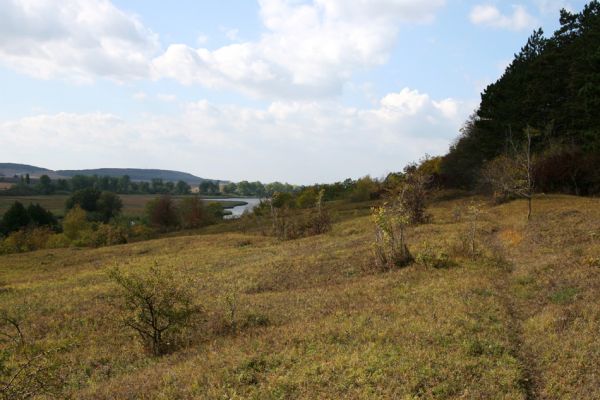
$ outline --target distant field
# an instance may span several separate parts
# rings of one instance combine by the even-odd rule
[[[0,196],[0,214],[2,214],[16,201],[22,202],[26,206],[31,203],[38,203],[42,206],[58,216],[63,216],[65,209],[65,202],[69,196],[65,195],[52,195],[48,196]],[[156,195],[119,195],[123,202],[123,214],[133,216],[139,216],[143,214],[147,202],[157,197]],[[216,202],[220,203],[226,208],[235,207],[233,206],[246,204],[242,201],[237,202],[216,199],[207,199],[208,202]],[[172,196],[176,200],[180,200],[187,196]]]

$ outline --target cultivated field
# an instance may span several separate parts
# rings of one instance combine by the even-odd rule
[[[449,254],[451,262],[441,270],[417,264],[387,274],[370,271],[373,228],[364,208],[354,211],[347,207],[329,234],[284,242],[260,235],[207,231],[200,235],[162,239],[99,249],[58,249],[0,257],[0,304],[3,309],[22,311],[24,332],[49,348],[60,349],[57,354],[66,371],[68,392],[75,399],[324,399],[413,398],[464,399],[600,399],[600,200],[562,196],[536,197],[532,222],[525,222],[526,204],[520,201],[484,209],[477,236],[481,255],[473,260],[457,251],[469,225],[458,211],[467,200],[440,202],[431,207],[432,223],[409,230],[410,249],[416,256],[427,247]],[[115,266],[134,271],[154,263],[174,269],[195,285],[197,298],[206,311],[206,322],[182,349],[158,359],[143,353],[133,333],[120,325],[113,306],[115,289],[106,272]],[[227,312],[226,295],[237,293],[239,331],[233,334],[220,328]],[[223,230],[236,228],[240,222],[220,225]]]
[[[58,216],[63,216],[65,212],[65,205],[68,195],[50,195],[46,196],[0,196],[0,216],[17,200],[26,206],[31,203],[38,203],[44,208],[49,210],[54,214]],[[155,198],[160,195],[119,195],[123,202],[123,214],[129,216],[139,216],[143,215],[147,202]],[[217,197],[205,200],[211,202],[217,202],[228,208],[245,203],[243,201],[237,202],[219,200]],[[186,196],[171,196],[177,201]]]

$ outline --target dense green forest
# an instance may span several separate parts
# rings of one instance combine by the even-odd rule
[[[525,129],[529,128],[537,132],[532,141],[532,151],[535,157],[534,170],[537,191],[558,192],[587,195],[600,193],[600,173],[597,167],[600,163],[600,40],[600,2],[592,1],[579,13],[572,13],[563,9],[560,14],[560,28],[550,37],[546,37],[541,29],[534,32],[500,78],[483,91],[479,108],[464,125],[461,134],[442,161],[440,175],[444,184],[453,187],[473,188],[477,186],[481,169],[488,161],[519,148],[525,141]]]

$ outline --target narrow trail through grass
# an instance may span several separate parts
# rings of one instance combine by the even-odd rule
[[[496,282],[496,288],[502,304],[506,308],[508,319],[507,323],[509,328],[508,334],[514,356],[518,361],[520,365],[521,379],[520,377],[519,384],[523,391],[526,400],[537,400],[539,397],[539,379],[538,364],[533,353],[526,347],[524,338],[523,325],[525,318],[523,314],[515,303],[510,287],[510,282],[514,279],[513,272],[513,268],[507,268],[507,271],[502,278]]]

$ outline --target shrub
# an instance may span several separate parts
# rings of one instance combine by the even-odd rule
[[[325,233],[331,230],[331,226],[332,224],[330,215],[327,211],[323,206],[323,199],[325,191],[321,189],[316,198],[315,204],[310,217],[308,225],[306,228],[306,233],[309,235],[316,235]]]
[[[11,233],[10,235],[3,240],[0,246],[0,253],[8,254],[11,253],[17,253],[37,250],[46,248],[48,239],[52,235],[52,231],[48,228],[37,228],[33,229],[25,229]]]
[[[172,272],[155,264],[143,273],[124,273],[117,269],[110,271],[109,276],[120,287],[120,309],[124,325],[136,331],[145,348],[155,356],[163,355],[173,348],[181,337],[183,330],[192,326],[197,322],[203,310],[194,301],[193,290],[188,280],[177,276]]]
[[[365,176],[357,181],[353,190],[350,196],[350,200],[353,202],[361,202],[370,200],[378,197],[379,193],[379,187],[376,181],[375,181],[369,176]]]
[[[373,247],[375,266],[378,270],[386,271],[394,268],[408,265],[413,259],[406,244],[406,228],[409,224],[410,216],[409,212],[405,209],[402,193],[390,201],[386,202],[380,207],[376,207],[372,209],[372,220],[375,226],[375,239]]]
[[[97,247],[104,246],[108,246],[122,244],[127,243],[127,233],[124,228],[116,225],[106,224],[101,224],[98,228],[94,233],[91,244]]]
[[[27,212],[29,216],[32,225],[38,227],[46,226],[51,228],[56,229],[58,224],[57,220],[52,213],[44,208],[38,204],[30,204],[27,208]]]
[[[153,238],[156,236],[156,232],[154,230],[147,226],[142,224],[134,224],[129,230],[129,236],[135,238],[141,239],[144,240],[148,240]]]
[[[404,179],[398,190],[403,192],[401,196],[404,208],[408,214],[410,224],[420,224],[429,221],[430,216],[425,213],[428,188],[432,180],[431,175],[426,174],[415,165],[410,165],[405,168]]]
[[[483,207],[481,203],[474,201],[472,201],[462,209],[463,214],[461,218],[466,222],[465,228],[461,229],[459,233],[458,242],[453,247],[453,254],[459,256],[466,256],[475,259],[479,254],[478,244],[480,231],[480,222]]]
[[[207,224],[211,224],[222,220],[225,214],[223,207],[220,203],[216,202],[210,202],[206,207],[206,216],[207,216],[206,220]]]
[[[36,343],[27,340],[19,319],[4,312],[0,312],[0,400],[22,400],[36,398],[40,396],[51,398],[61,398],[61,388],[63,384],[63,380],[59,373],[60,366],[53,357],[53,351],[46,350]]]
[[[314,188],[307,188],[300,193],[297,197],[296,201],[298,208],[310,208],[315,206],[317,202],[319,195]]]
[[[157,228],[164,231],[174,228],[179,224],[178,211],[173,199],[168,195],[164,195],[153,200],[147,203],[146,208],[146,215],[150,226]]]
[[[68,212],[63,221],[63,232],[67,238],[73,241],[79,239],[82,234],[87,231],[91,231],[92,227],[91,223],[88,222],[86,212],[82,208],[76,205]]]
[[[451,260],[448,254],[442,251],[434,249],[428,242],[423,242],[423,249],[417,255],[415,259],[416,262],[429,268],[434,268],[439,269],[450,268],[454,264]]]
[[[198,196],[194,196],[190,197],[187,197],[181,200],[179,207],[181,226],[186,229],[198,228],[204,225],[208,222],[208,216],[202,201]]]
[[[17,231],[29,225],[30,221],[30,217],[27,212],[26,208],[20,202],[16,201],[4,214],[2,220],[0,224],[0,229],[2,229],[3,233],[8,233],[12,232]]]
[[[281,240],[288,240],[325,233],[331,229],[331,217],[323,205],[323,200],[325,191],[321,190],[318,194],[313,207],[309,210],[295,209],[297,203],[289,193],[276,193],[270,201],[270,208],[272,224],[272,234]]]
[[[61,234],[53,234],[49,236],[47,241],[46,244],[46,248],[50,249],[63,248],[69,247],[69,246],[71,242],[69,238],[63,233],[59,233]]]

